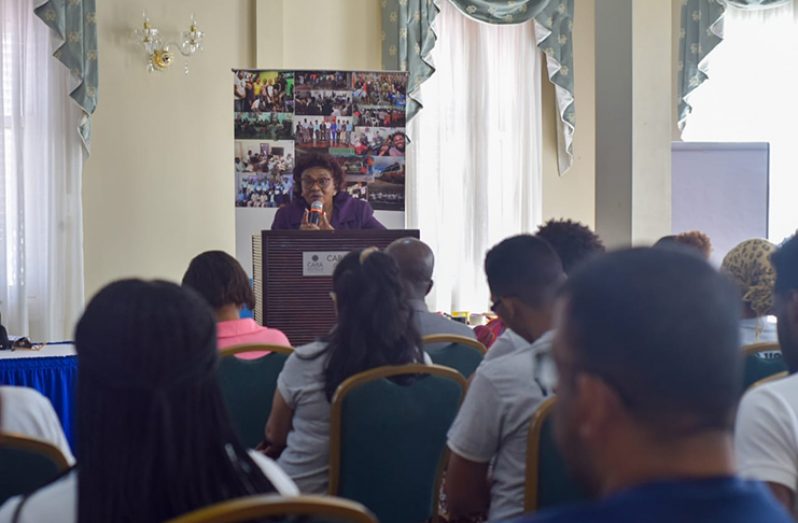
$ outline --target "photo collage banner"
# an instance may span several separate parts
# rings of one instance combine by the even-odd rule
[[[345,175],[345,190],[355,198],[366,199],[375,210],[405,211],[405,127],[407,74],[400,72],[234,70],[235,151],[236,207],[275,208],[289,203],[294,196],[293,169],[298,158],[307,153],[327,153],[337,159]]]

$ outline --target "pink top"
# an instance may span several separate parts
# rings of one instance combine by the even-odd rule
[[[254,344],[271,344],[287,346],[291,346],[289,341],[285,334],[279,330],[258,325],[252,318],[241,319],[217,322],[217,340],[219,349],[223,349],[239,345]],[[268,351],[260,351],[237,354],[237,357],[244,359],[253,359],[268,354]]]

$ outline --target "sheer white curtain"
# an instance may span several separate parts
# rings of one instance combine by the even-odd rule
[[[770,239],[778,243],[798,229],[798,205],[794,205],[798,191],[798,148],[795,141],[798,136],[798,35],[798,9],[794,2],[783,7],[769,10],[742,10],[729,6],[724,21],[724,39],[708,58],[709,78],[692,96],[693,113],[688,120],[682,136],[685,141],[758,141],[770,143]]]
[[[74,323],[83,306],[83,272],[81,190],[82,148],[77,130],[81,112],[68,95],[68,89],[73,86],[69,71],[51,55],[55,46],[48,27],[34,15],[34,0],[1,0],[0,5],[0,83],[2,90],[0,109],[3,119],[3,133],[0,147],[0,310],[4,324],[12,335],[25,335],[37,340],[71,339]]]
[[[507,236],[534,230],[541,220],[541,201],[540,59],[535,44],[534,29],[531,23],[514,26],[487,25],[469,19],[447,1],[440,1],[441,12],[436,19],[437,42],[432,55],[437,72],[421,87],[422,110],[410,123],[408,133],[412,141],[408,151],[407,222],[409,227],[422,229],[422,238],[436,253],[435,286],[427,302],[432,309],[445,311],[462,310],[481,312],[488,309],[489,295],[483,270],[485,251]]]

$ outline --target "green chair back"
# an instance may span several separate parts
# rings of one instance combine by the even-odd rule
[[[0,434],[0,480],[0,506],[11,497],[36,490],[53,480],[67,468],[67,463],[64,457],[57,448],[45,442],[13,434]]]
[[[424,344],[425,350],[434,364],[440,365],[454,369],[467,378],[471,376],[482,361],[486,350],[479,342],[458,336],[435,335],[424,337]]]
[[[224,400],[230,414],[233,424],[242,443],[249,448],[255,448],[264,438],[264,429],[270,414],[278,377],[288,357],[286,353],[272,352],[256,359],[246,360],[235,357],[233,352],[222,351],[222,356],[217,373]]]
[[[556,401],[556,397],[551,397],[543,402],[534,416],[530,426],[527,456],[525,511],[535,511],[551,507],[576,503],[587,499],[583,489],[571,478],[564,460],[554,440],[553,420],[551,415]]]
[[[745,354],[744,367],[744,389],[748,388],[758,381],[787,370],[787,367],[779,347],[777,344],[759,344],[747,347],[743,349]]]
[[[421,523],[437,514],[437,496],[440,478],[446,455],[446,434],[458,411],[466,386],[465,379],[454,370],[435,365],[406,365],[374,369],[349,378],[337,390],[332,402],[329,494],[360,502],[371,510],[382,523]]]

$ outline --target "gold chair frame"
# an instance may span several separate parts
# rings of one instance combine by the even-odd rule
[[[781,352],[779,343],[773,342],[764,342],[762,343],[756,343],[747,345],[742,347],[743,352],[746,357],[762,352],[778,351]]]
[[[526,513],[538,510],[538,489],[540,481],[538,470],[540,462],[539,457],[539,450],[544,423],[548,418],[552,412],[556,404],[556,396],[552,396],[544,400],[535,412],[531,420],[527,440],[527,448],[526,459],[524,509]]]
[[[469,346],[479,351],[482,355],[486,354],[488,349],[480,342],[474,339],[464,336],[444,334],[435,334],[422,337],[422,344],[435,344],[439,343],[446,344],[459,344]]]
[[[223,502],[199,509],[170,520],[168,523],[233,523],[273,516],[311,516],[337,518],[352,523],[378,523],[377,519],[361,504],[348,500],[326,496],[302,496],[288,497],[276,495],[261,495],[244,497]]]
[[[785,378],[789,375],[789,371],[781,371],[781,372],[768,376],[755,382],[750,386],[749,386],[748,390],[754,389],[762,385]]]
[[[58,448],[48,442],[20,434],[8,432],[0,432],[0,447],[9,448],[17,450],[25,451],[41,455],[53,462],[61,473],[69,467],[66,458]]]

